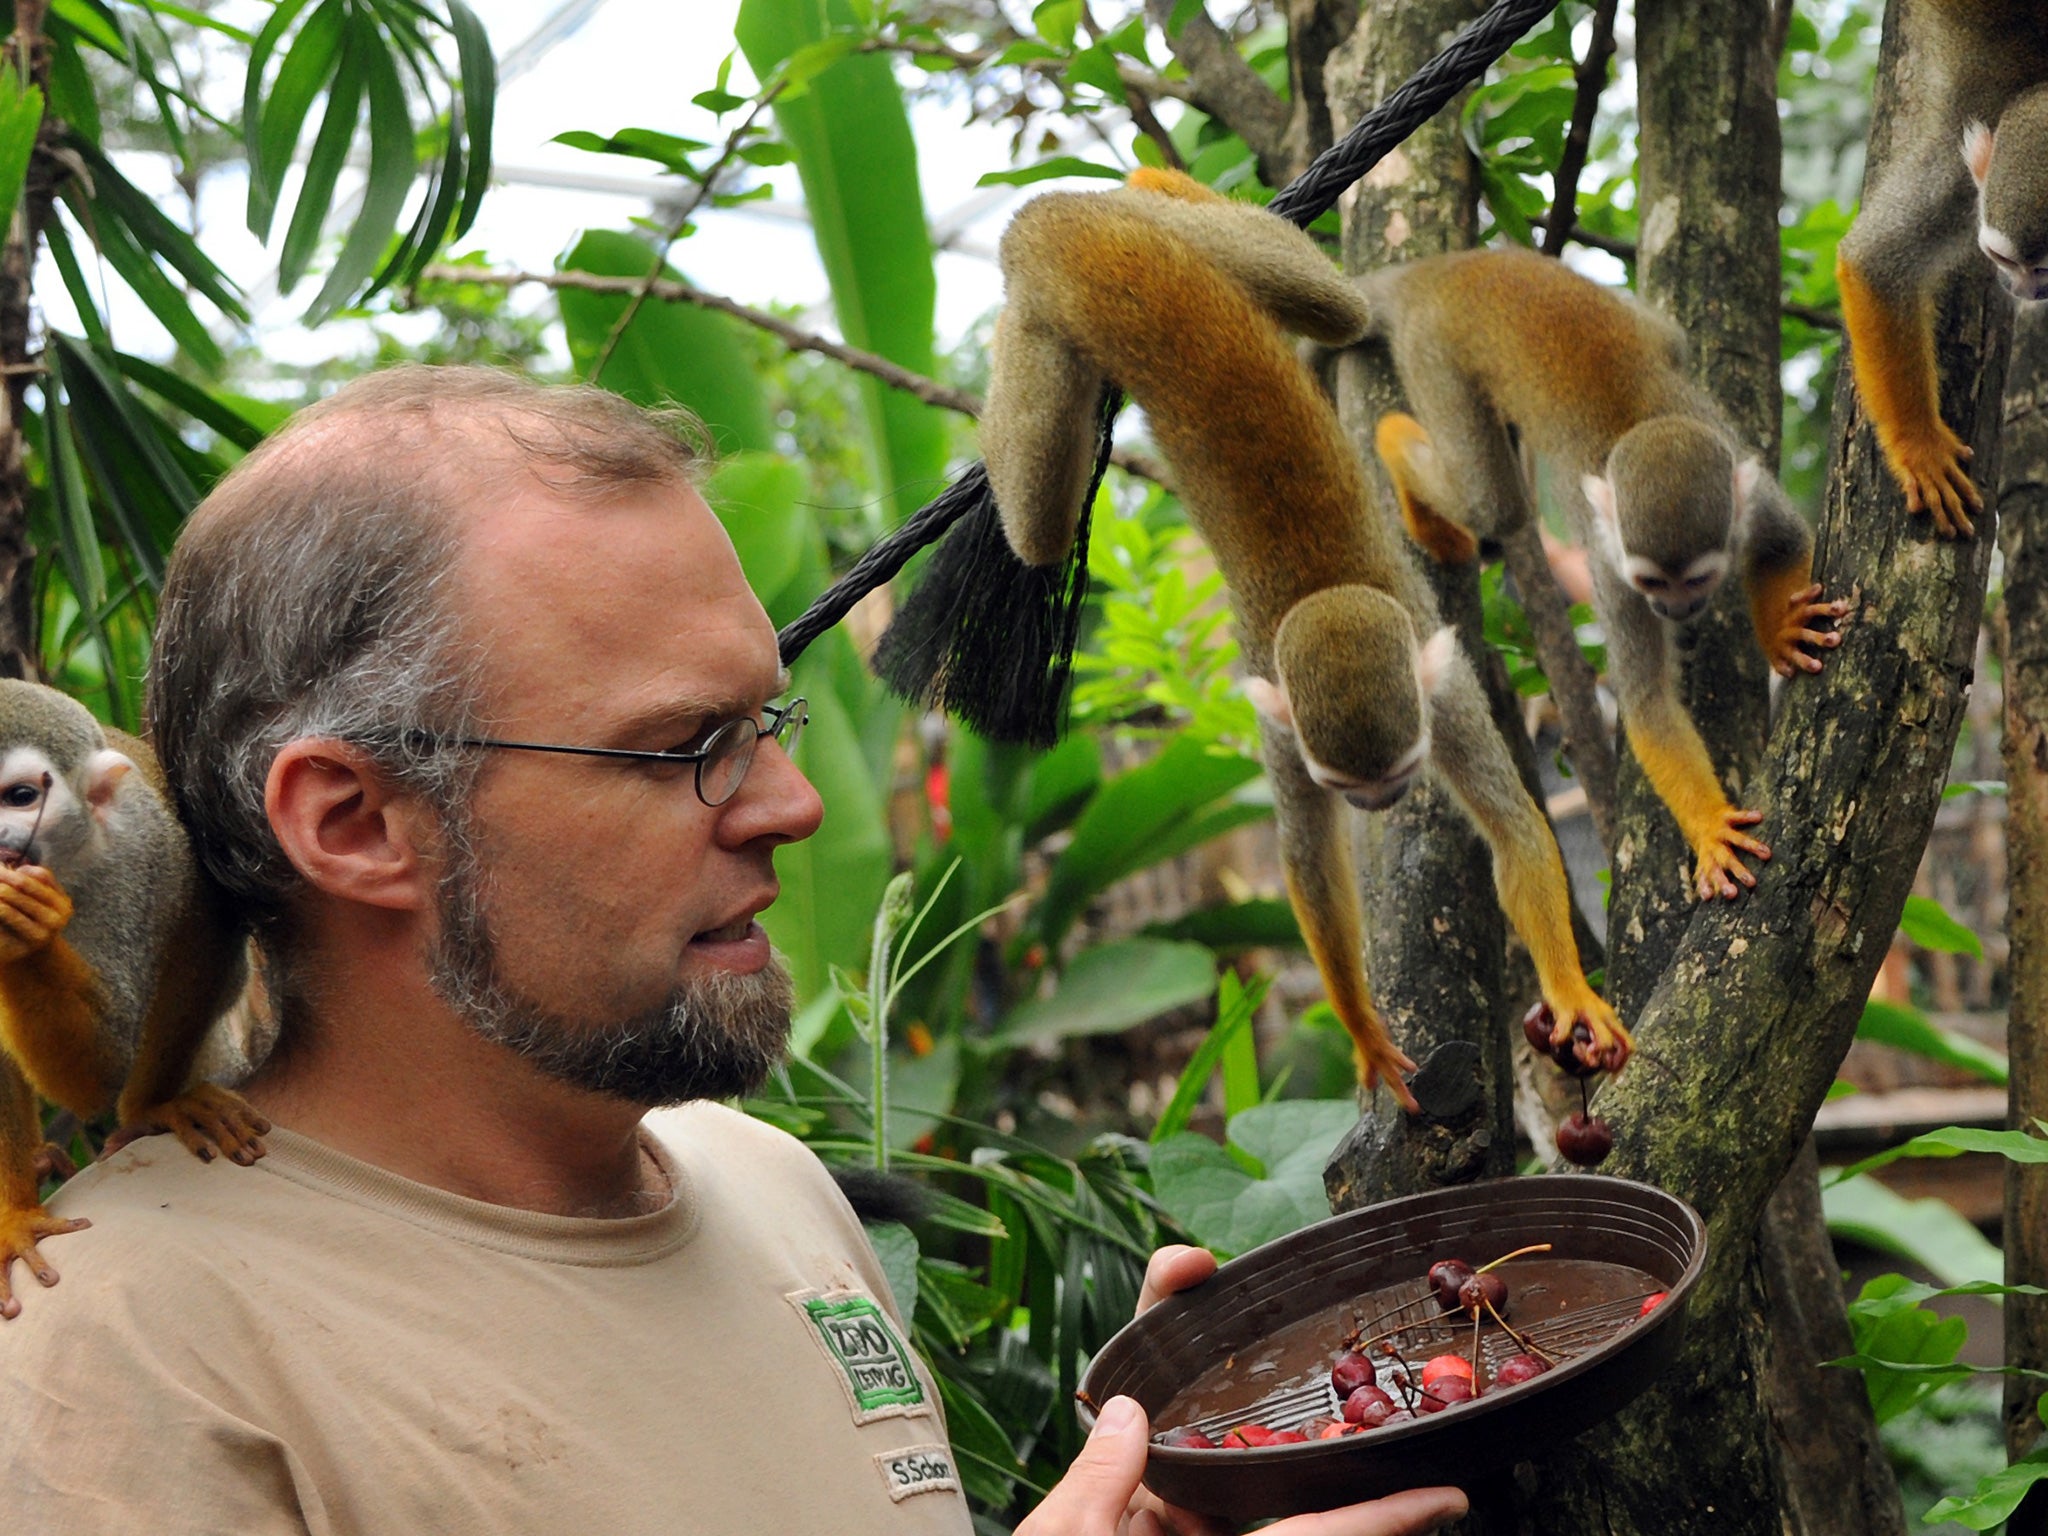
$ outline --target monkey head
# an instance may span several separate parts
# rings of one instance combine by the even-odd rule
[[[90,861],[111,817],[117,814],[116,795],[124,779],[136,768],[133,760],[109,747],[100,726],[82,705],[53,689],[20,681],[0,680],[0,861],[10,865],[35,863],[62,875]]]
[[[1964,135],[1962,153],[1979,193],[1978,245],[1992,263],[2005,287],[2017,298],[2026,302],[2048,296],[2048,186],[2043,179],[2048,173],[2048,84],[2017,95],[2002,113],[1995,131],[1981,122],[1971,122]]]
[[[1593,511],[1594,552],[1623,576],[1662,618],[1682,622],[1703,610],[1732,564],[1729,551],[1762,471],[1756,459],[1737,460],[1727,440],[1707,422],[1673,414],[1638,424],[1619,439],[1609,455],[1605,475],[1584,475],[1580,486]]]
[[[1246,689],[1261,717],[1291,732],[1310,777],[1363,810],[1382,811],[1397,801],[1418,777],[1430,757],[1428,702],[1454,655],[1455,635],[1447,627],[1419,645],[1408,612],[1378,588],[1344,584],[1311,593],[1287,611],[1273,639],[1275,679],[1249,678]]]

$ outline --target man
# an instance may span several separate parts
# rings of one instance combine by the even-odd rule
[[[245,1094],[275,1128],[255,1168],[197,1161],[166,1137],[138,1141],[67,1187],[57,1205],[92,1228],[51,1242],[67,1278],[0,1332],[0,1476],[11,1530],[63,1532],[965,1532],[969,1525],[937,1400],[855,1218],[805,1148],[715,1102],[757,1087],[786,1044],[791,987],[757,920],[776,895],[772,850],[814,832],[823,807],[785,750],[801,725],[767,618],[692,481],[691,451],[660,422],[596,390],[547,390],[483,370],[398,369],[360,381],[299,416],[245,460],[193,515],[167,575],[148,701],[154,738],[203,858],[262,938],[280,1038]],[[1143,1528],[1158,1515],[1133,1503],[1146,1427],[1119,1411],[1029,1527],[1036,1536]],[[1420,1530],[1463,1505],[1444,1490],[1352,1512],[1354,1536]],[[1153,1296],[1201,1277],[1209,1261],[1182,1249],[1155,1264]],[[683,1103],[652,1136],[642,1114]]]

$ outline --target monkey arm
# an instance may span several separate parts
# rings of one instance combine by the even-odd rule
[[[1796,671],[1819,672],[1823,658],[1811,651],[1830,649],[1841,643],[1840,632],[1813,626],[1845,617],[1851,606],[1846,600],[1818,601],[1822,588],[1811,582],[1811,536],[1774,479],[1765,474],[1758,481],[1753,502],[1745,514],[1742,562],[1754,630],[1768,663],[1782,676],[1791,677]]]
[[[1609,634],[1609,670],[1628,741],[1660,799],[1668,807],[1695,856],[1694,885],[1703,901],[1718,895],[1732,899],[1757,881],[1740,856],[1743,852],[1768,860],[1770,849],[1739,829],[1760,822],[1763,813],[1736,808],[1726,798],[1702,739],[1678,696],[1676,667],[1663,622],[1616,576],[1605,561],[1595,562],[1596,599]]]
[[[1857,220],[1839,247],[1836,271],[1856,388],[1891,473],[1903,489],[1909,512],[1931,512],[1942,536],[1973,536],[1969,511],[1982,507],[1982,497],[1963,466],[1973,453],[1941,420],[1933,332],[1933,286],[1953,258],[1957,232],[1975,228],[1969,210],[1969,185],[1956,152],[1957,132],[1944,131],[1890,171],[1866,199]]]
[[[217,1148],[239,1165],[249,1166],[264,1154],[269,1122],[237,1094],[207,1082],[192,1082],[193,1068],[201,1046],[214,1023],[230,1007],[247,977],[242,938],[220,911],[202,880],[166,950],[180,962],[165,969],[146,1017],[136,1059],[118,1100],[119,1126],[103,1150],[110,1153],[143,1135],[169,1132],[202,1161],[211,1161]]]
[[[39,1201],[38,1155],[44,1144],[35,1092],[11,1055],[0,1050],[0,1320],[18,1316],[22,1305],[11,1288],[11,1270],[18,1258],[43,1286],[55,1284],[59,1276],[38,1251],[38,1239],[82,1230],[89,1222],[53,1217]]]
[[[1497,892],[1503,911],[1531,954],[1543,999],[1555,1013],[1554,1044],[1569,1042],[1574,1025],[1583,1020],[1593,1032],[1593,1052],[1598,1064],[1618,1071],[1632,1049],[1631,1037],[1609,1005],[1587,983],[1572,930],[1569,886],[1551,827],[1525,786],[1491,716],[1477,679],[1461,652],[1430,701],[1432,763],[1491,847]]]
[[[1281,728],[1262,720],[1263,754],[1274,791],[1283,869],[1291,903],[1331,1005],[1351,1037],[1360,1080],[1369,1088],[1382,1079],[1408,1112],[1419,1112],[1419,1105],[1401,1077],[1415,1066],[1393,1043],[1370,998],[1363,956],[1363,919],[1357,872],[1353,862],[1348,807],[1310,778],[1293,741]]]

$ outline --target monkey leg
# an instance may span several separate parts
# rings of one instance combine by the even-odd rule
[[[22,1304],[11,1288],[11,1272],[18,1259],[41,1285],[56,1285],[59,1274],[39,1252],[39,1240],[82,1230],[91,1224],[83,1219],[55,1218],[39,1201],[39,1156],[44,1146],[36,1098],[25,1076],[5,1053],[0,1053],[0,1320],[18,1316]]]
[[[1972,537],[1975,531],[1969,513],[1982,507],[1983,499],[1964,466],[1974,453],[1941,419],[1934,346],[1932,299],[1925,292],[1906,296],[1882,294],[1848,255],[1840,254],[1836,267],[1846,333],[1859,397],[1870,418],[1887,465],[1904,492],[1909,513],[1930,512],[1943,537]]]
[[[1809,649],[1832,649],[1842,642],[1839,630],[1815,628],[1816,624],[1842,620],[1853,607],[1847,600],[1817,601],[1823,588],[1809,582],[1810,563],[1804,562],[1753,577],[1749,591],[1752,622],[1763,653],[1775,672],[1789,678],[1799,671],[1819,673],[1824,660]]]
[[[1577,1023],[1585,1022],[1593,1037],[1579,1051],[1587,1065],[1619,1072],[1632,1051],[1632,1038],[1613,1010],[1587,982],[1571,926],[1571,898],[1562,860],[1549,824],[1527,790],[1490,715],[1476,679],[1461,654],[1431,700],[1432,761],[1492,850],[1496,887],[1502,910],[1530,953],[1542,997],[1554,1013],[1553,1045],[1567,1044]]]
[[[1363,917],[1346,809],[1336,797],[1310,780],[1291,738],[1277,732],[1267,741],[1265,754],[1274,787],[1284,875],[1293,909],[1331,1005],[1352,1039],[1359,1080],[1369,1091],[1382,1080],[1408,1113],[1419,1113],[1420,1106],[1402,1078],[1415,1064],[1394,1045],[1371,999],[1363,959]]]
[[[1449,502],[1449,493],[1440,476],[1436,453],[1425,428],[1415,418],[1404,413],[1389,413],[1381,418],[1375,433],[1375,447],[1391,478],[1404,525],[1411,539],[1441,565],[1463,565],[1477,558],[1478,542],[1473,533],[1438,509]]]
[[[163,975],[145,1023],[137,1059],[119,1098],[120,1125],[103,1147],[103,1156],[145,1135],[169,1133],[202,1161],[211,1161],[217,1150],[244,1167],[263,1157],[269,1122],[236,1093],[207,1082],[191,1082],[195,1060],[210,1028],[234,1001],[245,979],[244,948],[233,927],[208,907],[207,892],[201,891],[189,906],[185,920],[171,936],[167,951],[182,961]]]

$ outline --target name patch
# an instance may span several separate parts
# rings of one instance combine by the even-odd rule
[[[879,1454],[874,1459],[881,1471],[891,1499],[898,1502],[917,1494],[940,1491],[959,1491],[960,1484],[947,1447],[930,1443]]]
[[[848,1394],[857,1424],[885,1416],[929,1412],[929,1398],[909,1351],[875,1300],[854,1291],[823,1295],[812,1292],[788,1297],[807,1321]]]

